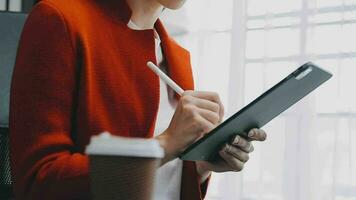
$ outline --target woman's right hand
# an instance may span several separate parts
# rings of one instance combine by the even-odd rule
[[[160,135],[156,137],[165,151],[165,156],[161,164],[163,164],[175,158],[191,144],[216,127],[222,121],[224,113],[224,109],[218,94],[213,92],[189,91],[185,91],[182,95],[179,101],[174,115],[168,128]]]

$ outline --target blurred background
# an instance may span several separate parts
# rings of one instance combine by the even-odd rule
[[[356,0],[188,0],[184,8],[178,11],[166,11],[163,18],[171,32],[180,43],[191,51],[197,90],[211,90],[219,92],[228,111],[227,118],[305,62],[312,61],[334,74],[332,79],[305,99],[264,127],[268,134],[267,142],[254,144],[256,148],[242,173],[214,174],[210,185],[207,200],[228,200],[232,199],[251,200],[356,200]]]
[[[178,11],[165,10],[162,18],[171,33],[181,45],[190,50],[197,90],[206,90],[217,91],[221,96],[227,111],[226,118],[233,114],[306,61],[312,61],[334,74],[333,78],[302,101],[264,127],[268,134],[268,140],[263,143],[255,143],[255,150],[242,173],[214,174],[207,195],[207,200],[356,200],[356,0],[187,0],[186,5]],[[8,10],[18,12],[27,12],[36,0],[0,0],[0,10]]]

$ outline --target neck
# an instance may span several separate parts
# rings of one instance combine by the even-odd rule
[[[132,11],[131,21],[132,21],[138,26],[143,29],[152,29],[160,14],[162,12],[163,6],[160,4],[155,0],[126,0],[128,4]]]

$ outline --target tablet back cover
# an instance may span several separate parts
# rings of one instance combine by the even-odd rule
[[[253,128],[260,128],[287,109],[311,92],[326,81],[331,78],[332,75],[310,62],[305,64],[296,70],[287,77],[232,116],[199,140],[187,148],[179,157],[183,160],[213,160],[217,158],[217,153],[223,145],[238,133],[242,135]]]

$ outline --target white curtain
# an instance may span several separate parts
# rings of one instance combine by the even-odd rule
[[[311,61],[332,72],[334,76],[329,82],[264,127],[268,134],[268,140],[261,144],[255,143],[255,150],[242,173],[214,174],[207,196],[209,200],[349,200],[356,200],[356,23],[356,0],[188,0],[184,8],[178,11],[165,11],[164,21],[169,25],[169,29],[180,43],[191,51],[197,90],[210,90],[219,92],[227,110],[227,118],[280,80],[304,62]]]

